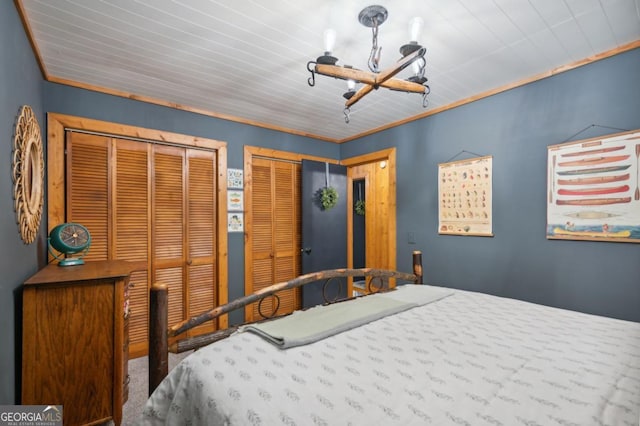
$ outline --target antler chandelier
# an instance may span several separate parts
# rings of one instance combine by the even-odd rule
[[[361,24],[372,29],[372,46],[368,62],[370,72],[357,69],[348,65],[342,66],[335,65],[339,59],[331,55],[335,41],[335,32],[331,30],[324,31],[325,53],[314,61],[308,61],[307,68],[311,75],[307,82],[311,86],[315,86],[315,74],[328,76],[347,81],[348,91],[342,95],[346,99],[344,111],[345,122],[349,123],[350,107],[373,90],[383,87],[391,90],[422,94],[424,108],[428,105],[427,95],[431,92],[424,75],[426,63],[424,56],[427,51],[417,41],[423,22],[421,18],[413,18],[411,25],[411,41],[399,49],[402,56],[394,65],[382,71],[379,68],[381,49],[378,45],[378,27],[387,20],[388,12],[383,6],[374,5],[364,8],[359,14],[358,19]],[[410,65],[413,65],[414,75],[405,80],[393,77]],[[357,83],[363,84],[356,92],[355,88]]]

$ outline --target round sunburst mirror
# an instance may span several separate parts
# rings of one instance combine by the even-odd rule
[[[27,244],[33,243],[37,235],[42,215],[44,194],[43,186],[44,176],[44,166],[43,149],[39,124],[30,106],[22,106],[16,123],[13,152],[12,175],[14,186],[14,206],[16,211],[19,230],[22,240]]]

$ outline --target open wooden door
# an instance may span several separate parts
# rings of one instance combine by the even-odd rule
[[[347,268],[347,170],[344,166],[308,160],[302,160],[302,261],[301,265],[303,274],[329,269]],[[323,281],[302,287],[302,304],[304,308],[316,305],[324,302],[323,293]],[[334,187],[338,194],[337,204],[329,209],[324,209],[319,200],[319,192],[326,186]],[[340,286],[332,282],[327,290],[327,297],[347,297],[347,283],[344,279]]]
[[[354,239],[357,235],[358,221],[364,220],[364,237],[360,236],[364,240],[365,260],[364,267],[396,270],[396,158],[395,147],[361,156],[345,159],[341,163],[348,167],[348,203],[351,212],[356,201],[361,198],[365,200],[363,216],[359,216],[354,213],[348,217],[348,234],[349,238],[348,255],[349,262],[347,267],[362,267],[362,263],[356,264],[355,243]],[[354,182],[359,182],[363,188],[360,195],[355,191]],[[393,279],[388,282],[391,287],[396,286]],[[349,283],[350,296],[353,282]],[[362,289],[358,288],[358,294],[363,293]]]

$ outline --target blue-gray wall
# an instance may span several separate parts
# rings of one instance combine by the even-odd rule
[[[414,122],[341,145],[341,157],[345,158],[390,147],[397,147],[397,264],[399,270],[411,270],[411,250],[422,249],[426,282],[521,299],[538,303],[640,322],[640,244],[546,240],[546,218],[547,146],[564,142],[573,135],[586,128],[575,140],[619,132],[602,126],[631,130],[640,128],[640,48],[613,57]],[[447,162],[462,151],[493,156],[493,238],[438,235],[437,171],[438,163]],[[416,244],[408,244],[408,232],[416,235]],[[462,154],[455,159],[469,158],[474,155]],[[437,90],[437,82],[433,82],[433,91]]]
[[[46,235],[44,222],[36,242],[29,245],[23,244],[18,230],[16,216],[13,206],[12,158],[14,126],[22,105],[29,105],[33,110],[38,120],[45,140],[44,115],[42,101],[42,88],[43,80],[34,55],[22,26],[13,2],[0,1],[0,158],[2,162],[0,169],[0,331],[0,404],[13,404],[17,398],[16,391],[17,382],[16,372],[20,370],[20,361],[19,350],[21,343],[20,333],[21,319],[21,283],[38,270],[38,256],[44,254],[43,248]]]

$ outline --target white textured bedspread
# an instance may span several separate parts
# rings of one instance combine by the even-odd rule
[[[452,296],[389,316],[311,344],[282,350],[251,333],[237,333],[226,339],[199,350],[173,369],[147,402],[140,424],[197,425],[461,425],[482,426],[587,425],[638,426],[640,414],[640,324],[594,316],[471,292],[455,291]]]

